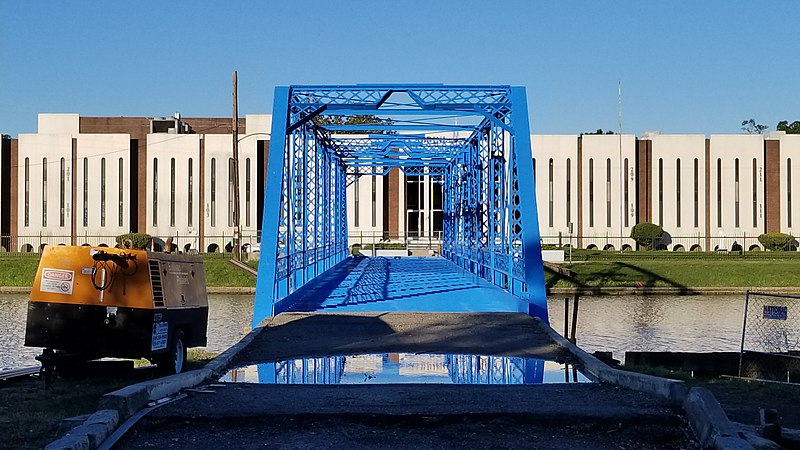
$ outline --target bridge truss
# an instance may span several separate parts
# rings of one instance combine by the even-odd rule
[[[547,318],[526,95],[524,87],[500,86],[461,86],[428,84],[418,85],[276,86],[263,218],[261,252],[253,324],[291,307],[291,294],[348,257],[346,187],[363,175],[386,175],[392,168],[399,168],[407,175],[427,175],[443,186],[443,212],[442,257],[529,303],[529,314]]]

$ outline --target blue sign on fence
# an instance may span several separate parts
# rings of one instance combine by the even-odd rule
[[[764,305],[763,310],[763,319],[782,320],[787,320],[788,314],[788,306]]]

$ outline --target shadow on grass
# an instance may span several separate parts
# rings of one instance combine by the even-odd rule
[[[613,262],[604,269],[595,271],[589,274],[582,274],[567,270],[560,270],[559,266],[552,267],[548,265],[544,267],[545,274],[550,275],[546,277],[545,286],[549,292],[561,279],[573,286],[579,294],[600,294],[604,288],[633,288],[637,294],[646,294],[654,291],[656,287],[664,287],[674,289],[674,295],[693,295],[698,293],[696,290],[646,269],[624,262]],[[629,286],[619,285],[619,281],[631,281]]]

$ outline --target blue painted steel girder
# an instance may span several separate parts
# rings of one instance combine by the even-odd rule
[[[427,108],[432,109],[437,107],[454,106],[462,108],[466,105],[491,105],[508,103],[508,98],[510,94],[510,86],[465,86],[437,84],[405,84],[369,85],[348,85],[292,86],[291,107],[310,105],[327,106],[345,105],[350,108],[354,109],[359,106],[366,108],[379,108],[390,99],[394,93],[406,93],[414,103],[421,108]]]
[[[385,173],[393,167],[400,167],[408,174],[432,174],[443,184],[444,206],[443,255],[462,267],[529,302],[531,315],[547,318],[534,187],[526,97],[524,88],[502,86],[392,85],[357,85],[353,86],[300,86],[276,88],[272,133],[272,150],[269,155],[262,230],[262,256],[260,264],[253,323],[286,309],[289,295],[347,256],[346,185],[360,175]],[[445,109],[480,114],[480,120],[462,128],[471,130],[468,138],[431,138],[426,136],[390,133],[357,138],[332,135],[330,130],[316,124],[314,119],[331,111],[359,111],[366,116],[380,111],[385,106],[389,109],[405,108],[426,111]],[[394,124],[383,123],[381,130],[396,131],[409,124]],[[356,125],[348,130],[363,130],[370,125]],[[427,123],[432,131],[439,124]]]

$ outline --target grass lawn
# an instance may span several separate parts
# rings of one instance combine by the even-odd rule
[[[567,278],[546,269],[546,284],[551,287],[598,286],[616,287],[635,286],[639,281],[646,286],[679,287],[800,287],[800,261],[792,259],[782,260],[696,259],[694,260],[642,260],[620,261],[594,261],[563,265],[573,271],[574,277]]]
[[[614,261],[610,255],[601,260],[591,260],[562,265],[573,271],[573,278],[565,277],[545,268],[546,284],[550,287],[573,287],[577,286],[606,287],[634,287],[639,281],[646,286],[679,287],[800,287],[800,258],[774,259],[752,258],[745,259],[735,258],[697,257],[691,259],[657,258],[640,259],[623,256]],[[37,253],[0,255],[0,286],[26,287],[32,285],[39,259]],[[204,263],[208,287],[254,287],[256,283],[252,277],[228,263],[229,255],[205,255]],[[247,262],[252,267],[257,268],[257,261]]]
[[[87,376],[80,378],[57,378],[51,388],[45,388],[44,381],[33,378],[0,382],[0,434],[2,438],[0,448],[31,449],[43,448],[46,444],[60,437],[58,426],[63,419],[93,413],[97,410],[99,399],[103,395],[129,385],[163,376],[156,368],[146,368],[125,374],[98,376]],[[189,349],[186,370],[200,368],[216,355],[197,349]],[[147,363],[144,359],[136,363]]]
[[[32,253],[28,254],[8,254],[8,256],[0,256],[0,286],[23,287],[32,286],[35,275],[39,262],[39,254]],[[207,285],[211,287],[255,287],[255,280],[242,271],[228,263],[229,255],[215,255],[213,256],[204,256],[204,263]]]

